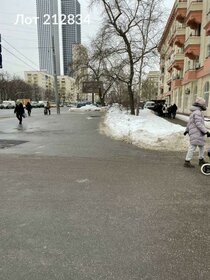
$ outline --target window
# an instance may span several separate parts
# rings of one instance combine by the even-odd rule
[[[204,92],[209,92],[209,84],[208,80],[205,84],[204,88]]]
[[[193,101],[194,103],[197,97],[197,87],[196,85],[193,93]]]
[[[182,90],[183,89],[179,88],[178,97],[178,107],[181,108],[182,104]]]
[[[188,60],[187,65],[187,70],[190,70],[190,66],[191,66],[190,60]]]
[[[188,107],[188,103],[189,99],[188,96],[190,95],[185,94],[184,97],[184,109],[187,109]]]
[[[209,91],[210,85],[208,81],[205,83],[204,90],[204,98],[206,102],[206,106],[208,107],[209,99]]]
[[[207,52],[206,57],[210,57],[210,43],[207,47]]]

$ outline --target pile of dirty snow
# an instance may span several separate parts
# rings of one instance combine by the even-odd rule
[[[105,115],[103,126],[101,126],[101,131],[107,135],[115,139],[122,140],[140,147],[145,148],[157,150],[165,150],[182,151],[186,151],[189,143],[189,137],[183,135],[185,128],[179,125],[174,124],[162,118],[155,115],[152,111],[147,109],[141,110],[139,116],[134,116],[121,107],[117,104],[114,104],[107,112],[106,117]]]

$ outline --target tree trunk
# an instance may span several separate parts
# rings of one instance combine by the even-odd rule
[[[102,106],[105,106],[105,102],[104,101],[105,97],[102,93],[102,90],[99,86],[99,98]]]
[[[105,104],[104,97],[101,97],[101,106],[105,106]]]
[[[136,112],[136,116],[139,116],[139,112],[140,102],[140,95],[137,95],[137,103]]]
[[[128,91],[130,102],[131,115],[135,115],[135,111],[134,100],[134,96],[133,92],[132,87],[131,85],[128,85]]]

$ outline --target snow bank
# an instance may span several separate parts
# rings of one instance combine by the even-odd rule
[[[133,144],[143,148],[158,150],[186,151],[188,146],[188,137],[184,137],[183,134],[185,128],[179,125],[173,124],[166,120],[157,116],[151,111],[147,109],[141,110],[139,116],[135,116],[131,115],[125,110],[114,104],[108,111],[105,117],[103,127],[101,127],[101,131],[107,135],[115,139],[122,140]]]
[[[86,105],[79,108],[70,108],[69,111],[74,112],[80,112],[95,111],[105,111],[106,109],[106,107],[98,107],[94,105],[90,104],[92,105]]]

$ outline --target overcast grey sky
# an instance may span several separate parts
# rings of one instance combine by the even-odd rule
[[[0,21],[0,33],[2,37],[2,44],[3,48],[2,52],[3,60],[3,70],[8,72],[11,74],[15,74],[21,77],[24,75],[24,71],[31,70],[39,70],[38,50],[37,39],[37,29],[35,24],[25,24],[23,25],[19,23],[15,25],[17,14],[22,14],[26,17],[32,17],[36,16],[36,0],[1,0]],[[89,23],[85,23],[81,25],[82,33],[82,43],[87,44],[97,31],[98,27],[100,23],[100,11],[97,9],[89,11],[88,6],[88,0],[79,0],[81,7],[81,13],[84,19],[87,15],[89,18]],[[169,12],[172,7],[174,2],[173,0],[164,0],[166,6],[169,10]],[[0,73],[2,71],[0,68]],[[23,55],[19,54],[22,53]]]

